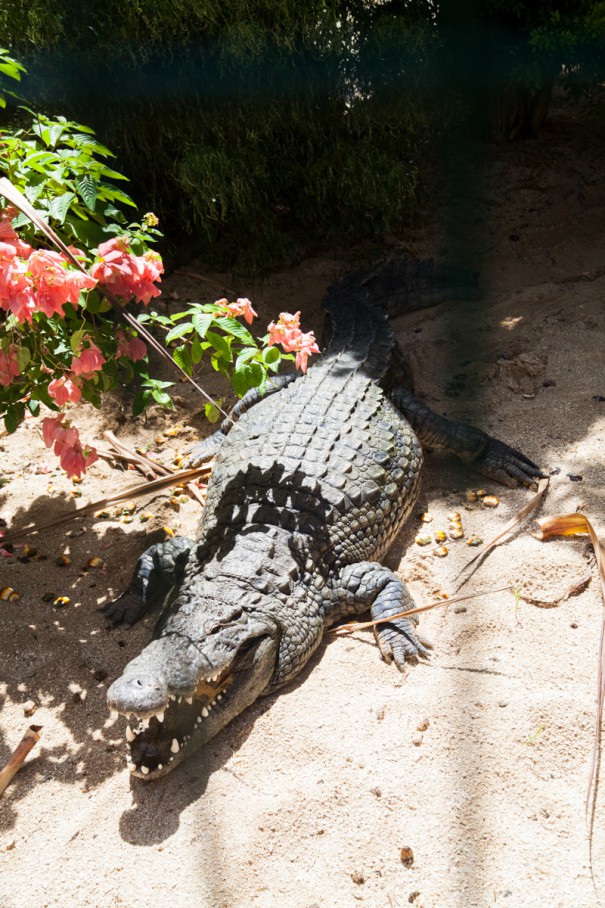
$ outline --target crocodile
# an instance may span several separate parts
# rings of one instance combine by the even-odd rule
[[[385,312],[374,303],[402,269],[392,266],[389,274],[372,272],[338,284],[324,299],[331,335],[323,354],[305,375],[280,376],[262,399],[254,390],[241,400],[211,444],[218,448],[197,539],[174,538],[153,546],[141,555],[130,588],[105,609],[113,624],[132,624],[157,603],[162,607],[151,641],[108,689],[108,707],[127,717],[128,766],[135,776],[150,780],[166,774],[259,698],[291,682],[315,652],[327,627],[367,611],[380,623],[373,629],[382,657],[403,671],[406,661],[428,656],[427,643],[418,632],[416,616],[392,617],[415,606],[406,586],[381,560],[410,515],[418,497],[424,446],[453,453],[489,478],[510,485],[532,485],[543,474],[527,457],[475,428],[455,423],[430,411],[412,392],[402,355]],[[411,305],[424,305],[426,294],[418,293]],[[390,310],[407,305],[404,292]],[[465,294],[472,294],[476,285],[467,280]],[[429,302],[436,296],[429,285]]]

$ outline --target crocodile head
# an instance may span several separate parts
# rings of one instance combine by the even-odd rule
[[[210,600],[176,612],[147,647],[127,665],[123,675],[112,684],[107,693],[109,708],[127,717],[128,766],[134,775],[150,781],[169,772],[190,753],[213,737],[237,715],[268,690],[277,663],[278,627],[272,619],[227,603]]]

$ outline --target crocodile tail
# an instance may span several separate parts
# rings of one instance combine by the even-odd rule
[[[348,275],[338,284],[328,290],[328,296],[346,294],[349,299],[373,302],[391,316],[433,306],[445,301],[457,299],[474,300],[482,298],[478,285],[478,273],[453,264],[436,262],[432,259],[421,260],[413,257],[394,257],[380,263],[371,269],[358,271]]]
[[[337,356],[340,361],[347,360],[347,368],[361,369],[372,379],[381,380],[397,346],[395,336],[385,313],[366,300],[359,301],[341,292],[339,286],[336,293],[329,292],[322,305],[328,315],[329,323],[323,360],[331,360]]]

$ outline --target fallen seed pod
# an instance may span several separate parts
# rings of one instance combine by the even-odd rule
[[[28,558],[32,558],[38,554],[37,548],[29,545],[25,545],[23,552],[24,557]]]
[[[467,541],[467,545],[473,547],[477,547],[483,544],[483,540],[476,535],[472,535]]]
[[[426,535],[418,534],[415,538],[416,544],[420,546],[425,546],[431,544],[433,540],[431,535]]]
[[[442,543],[446,541],[447,539],[447,534],[442,530],[440,530],[435,533],[435,540],[438,542]]]
[[[0,600],[9,602],[16,601],[20,599],[20,593],[19,593],[11,587],[5,587],[0,590]]]
[[[474,490],[467,490],[466,494],[465,496],[467,501],[471,502],[475,502],[478,500],[478,496],[476,491]]]
[[[100,510],[96,512],[95,512],[93,516],[98,519],[109,519],[110,517],[110,513],[106,510]]]
[[[459,522],[461,520],[461,516],[459,512],[455,511],[450,511],[447,515],[448,520],[455,522]]]
[[[139,515],[140,522],[146,522],[153,518],[154,515],[150,512],[144,512]]]
[[[128,524],[133,522],[133,517],[129,514],[125,514],[125,515],[121,517],[120,522],[123,524]]]
[[[448,551],[447,547],[442,545],[442,546],[437,547],[433,552],[434,555],[442,558],[447,556],[448,555]]]
[[[475,490],[475,491],[478,498],[482,498],[486,496],[488,494],[487,490],[481,489],[480,489]]]
[[[450,539],[455,540],[465,537],[462,528],[455,528],[450,530],[449,535]]]
[[[432,522],[433,518],[428,512],[425,512],[421,514],[420,519],[423,523],[428,523]]]
[[[72,563],[71,557],[67,554],[62,554],[56,558],[55,563],[59,566],[66,566]]]
[[[500,500],[497,496],[493,495],[487,495],[483,498],[482,502],[485,507],[494,508],[499,506]]]
[[[105,562],[101,557],[97,556],[93,556],[88,560],[87,565],[90,568],[96,568],[104,566]]]
[[[53,605],[56,607],[63,607],[67,605],[71,602],[70,598],[66,596],[58,596],[53,601]]]
[[[166,535],[172,538],[175,534],[173,530],[169,527],[164,526],[166,527],[163,527],[163,531],[167,534]]]

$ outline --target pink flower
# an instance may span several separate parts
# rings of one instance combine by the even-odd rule
[[[300,311],[294,314],[286,313],[281,313],[277,323],[271,322],[268,328],[269,332],[269,337],[268,346],[279,344],[283,347],[285,352],[293,352],[296,348],[297,341],[301,334],[300,327]]]
[[[56,313],[63,316],[63,307],[66,302],[77,304],[81,290],[90,289],[95,286],[96,282],[93,278],[78,270],[70,269],[64,256],[52,251],[42,249],[32,253],[29,258],[29,270],[33,276],[38,308],[50,317]]]
[[[225,299],[217,301],[215,305],[220,306],[222,311],[219,313],[233,317],[238,317],[243,316],[246,322],[250,325],[257,314],[253,308],[249,299],[245,298],[238,298],[236,302],[230,303]]]
[[[37,307],[33,281],[26,262],[19,259],[14,255],[10,256],[6,255],[4,247],[0,251],[0,308],[11,311],[20,323],[31,322]]]
[[[269,326],[269,346],[280,344],[286,353],[295,352],[296,356],[295,365],[305,373],[307,369],[307,361],[309,356],[320,352],[313,332],[303,334],[300,328],[300,311],[294,314],[281,313],[277,323],[272,322]]]
[[[62,468],[71,476],[81,477],[88,467],[98,460],[98,455],[96,449],[83,447],[78,439],[75,443],[69,446],[64,446],[60,456],[60,463]]]
[[[87,468],[98,459],[97,451],[89,446],[83,447],[80,441],[78,429],[72,427],[60,417],[54,418],[44,418],[43,423],[43,435],[46,446],[50,447],[54,445],[54,454],[60,458],[61,467],[70,475],[80,478]]]
[[[138,338],[131,335],[128,337],[122,329],[117,329],[116,334],[117,346],[116,357],[120,358],[124,357],[129,359],[134,362],[141,360],[146,356],[147,350],[145,343]]]
[[[15,210],[10,208],[0,212],[0,242],[4,244],[10,244],[14,249],[16,254],[24,258],[28,257],[32,250],[31,246],[21,240],[12,226],[11,221],[16,215]]]
[[[0,350],[0,386],[7,386],[11,384],[14,378],[18,376],[20,372],[17,360],[17,348],[12,344],[7,350]]]
[[[307,360],[309,356],[320,352],[313,331],[305,334],[301,333],[296,350],[296,354],[295,365],[297,369],[300,368],[304,374],[307,369]]]
[[[91,376],[95,372],[100,370],[106,361],[98,347],[92,341],[88,340],[88,348],[81,350],[80,355],[72,357],[71,370],[76,375],[82,375],[86,378]]]
[[[82,395],[80,389],[72,379],[63,376],[50,382],[48,389],[50,395],[60,407],[69,401],[70,402],[76,403],[80,400]]]
[[[53,444],[58,433],[63,427],[63,417],[45,417],[42,423],[43,437],[46,447],[50,448]]]
[[[136,256],[129,252],[129,241],[127,237],[118,237],[101,244],[98,248],[99,261],[94,264],[91,270],[91,276],[117,296],[127,300],[134,296],[137,300],[146,304],[153,298],[159,296],[161,291],[153,283],[159,281],[164,270],[162,261],[159,255],[151,251],[146,252],[143,256]]]

